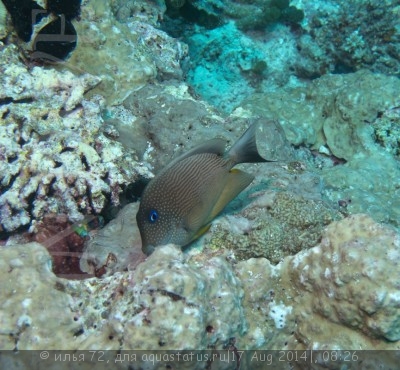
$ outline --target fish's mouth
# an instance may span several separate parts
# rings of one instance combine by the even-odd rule
[[[148,256],[154,252],[155,248],[155,246],[150,244],[144,245],[143,243],[142,248],[142,252]]]
[[[171,243],[171,240],[173,235],[171,234],[170,234],[160,242],[158,242],[154,245],[155,244],[146,243],[142,241],[142,251],[148,256],[153,253],[156,248],[157,247],[169,244]]]

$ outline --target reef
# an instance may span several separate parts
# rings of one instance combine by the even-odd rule
[[[313,312],[334,322],[351,328],[355,328],[372,338],[381,338],[391,342],[400,341],[399,315],[400,299],[398,291],[398,284],[393,279],[398,273],[397,265],[400,257],[399,235],[374,223],[372,219],[365,215],[354,215],[341,222],[335,222],[328,227],[320,244],[308,253],[302,253],[289,260],[288,270],[294,272],[289,275],[296,287],[305,290],[314,296],[311,302]],[[384,255],[378,245],[384,246]],[[384,282],[384,289],[381,289],[380,281]]]
[[[264,29],[270,25],[278,22],[292,24],[296,24],[301,22],[304,16],[303,11],[289,4],[289,0],[257,0],[249,2],[243,1],[217,0],[208,1],[194,0],[166,0],[167,9],[166,14],[172,18],[181,17],[188,22],[195,23],[204,27],[210,29],[220,26],[230,20],[234,20],[240,30],[246,31],[251,30]]]
[[[51,258],[45,248],[38,244],[12,245],[0,248],[1,280],[10,282],[1,290],[2,332],[0,337],[2,349],[162,349],[224,349],[231,345],[239,349],[378,349],[399,349],[400,334],[398,330],[399,312],[398,290],[400,249],[399,234],[364,215],[354,215],[330,224],[323,233],[321,240],[316,246],[286,258],[274,267],[266,258],[253,258],[238,263],[233,252],[227,249],[200,254],[195,248],[187,253],[172,245],[157,249],[153,254],[131,271],[115,272],[112,276],[73,281],[57,278],[51,271]],[[316,363],[314,369],[326,368],[326,363]],[[390,356],[378,360],[391,362]],[[206,364],[199,363],[198,368],[205,368]]]
[[[154,27],[162,16],[164,8],[161,2],[154,3],[146,1],[128,2],[93,0],[82,5],[81,12],[81,21],[76,24],[77,34],[82,35],[83,41],[79,43],[68,64],[73,68],[93,74],[102,78],[102,83],[89,94],[102,94],[109,105],[119,105],[133,91],[156,80],[182,79],[182,73],[179,62],[187,56],[187,46],[176,39],[171,38],[168,34]]]
[[[298,24],[303,20],[304,14],[302,10],[290,5],[290,0],[256,0],[251,2],[241,1],[229,1],[226,5],[225,11],[227,16],[234,19],[238,28],[245,31],[265,29],[270,25],[278,22],[292,24]]]
[[[167,16],[161,24],[170,34],[183,39],[190,47],[190,60],[182,65],[188,76],[188,80],[196,89],[202,98],[228,113],[239,106],[245,95],[252,91],[265,93],[274,92],[284,86],[302,86],[304,81],[321,77],[329,73],[346,74],[365,69],[378,73],[399,76],[400,60],[399,56],[400,44],[398,21],[400,9],[397,1],[356,1],[344,3],[334,0],[321,2],[309,1],[278,1],[259,0],[250,2],[242,1],[185,1],[204,13],[205,17],[198,16],[193,22],[200,19],[206,20],[193,27],[180,19],[186,19],[184,15],[177,19],[173,16]],[[218,17],[218,21],[208,22],[209,16]],[[178,9],[182,13],[185,5]],[[224,94],[215,94],[220,90]]]
[[[223,111],[229,112],[247,96],[256,90],[271,69],[265,49],[244,34],[231,22],[218,28],[195,33],[185,40],[188,44],[191,51],[190,62],[188,66],[188,82],[193,85],[196,91],[202,98],[216,106]]]
[[[375,141],[383,147],[387,152],[396,157],[400,158],[400,107],[393,107],[380,113],[378,117],[373,124],[374,129]]]
[[[368,213],[378,221],[391,223],[398,226],[399,208],[390,206],[393,200],[398,198],[400,173],[395,155],[397,144],[393,135],[396,131],[384,137],[384,131],[390,121],[387,116],[395,123],[400,99],[398,94],[400,83],[398,78],[370,72],[365,70],[343,75],[327,75],[315,80],[307,86],[281,89],[276,92],[254,94],[244,100],[239,112],[244,115],[243,110],[249,115],[263,116],[267,119],[278,119],[284,130],[289,141],[296,146],[305,146],[310,148],[316,157],[333,157],[333,167],[310,159],[305,161],[321,169],[321,176],[324,182],[326,197],[335,203],[350,199],[347,211],[351,213]],[[342,160],[345,165],[336,165]],[[382,144],[389,149],[383,151]]]
[[[8,15],[0,8],[0,211],[0,349],[14,351],[13,366],[22,370],[38,365],[17,355],[25,349],[114,350],[116,355],[127,349],[226,351],[266,349],[315,350],[400,350],[399,311],[400,214],[399,121],[399,78],[375,72],[398,74],[398,32],[391,27],[399,10],[395,2],[356,1],[339,9],[337,1],[206,1],[108,1],[83,1],[79,19],[71,20],[80,40],[68,61],[54,65],[37,65],[25,52],[29,46],[17,41]],[[135,217],[142,188],[150,178],[174,158],[200,142],[216,137],[225,138],[228,148],[251,123],[258,120],[265,124],[256,146],[273,162],[237,166],[254,175],[254,181],[213,221],[209,231],[185,250],[173,245],[161,246],[149,257],[143,256]],[[359,358],[353,363],[315,361],[313,370],[348,368],[398,368],[398,358]],[[214,363],[179,364],[183,370],[225,368]],[[266,366],[243,357],[242,368],[262,369]],[[198,21],[185,18],[194,7]],[[166,369],[170,364],[160,363],[150,368]],[[186,25],[168,33],[179,21]],[[149,368],[149,364],[137,363],[134,368]],[[297,362],[294,370],[310,368]],[[125,363],[116,363],[116,368],[126,369]],[[370,17],[377,21],[367,30]],[[253,11],[257,23],[249,23]],[[351,22],[360,27],[350,32]]]
[[[306,32],[298,39],[299,61],[296,66],[296,74],[300,77],[310,78],[320,76],[327,73],[347,73],[366,68],[374,72],[398,75],[400,70],[400,36],[398,26],[398,21],[400,10],[398,1],[390,0],[384,2],[372,0],[367,2],[361,1],[344,2],[340,1],[314,2],[310,1],[302,2],[308,20],[303,26]]]

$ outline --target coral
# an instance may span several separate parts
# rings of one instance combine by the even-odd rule
[[[321,175],[325,185],[325,196],[333,202],[351,198],[351,204],[346,209],[351,213],[368,213],[378,221],[399,225],[400,208],[391,205],[398,200],[400,171],[396,160],[377,143],[374,133],[381,132],[377,139],[382,138],[386,120],[382,120],[383,114],[395,117],[400,101],[399,95],[400,83],[398,78],[386,76],[365,71],[359,71],[355,73],[342,75],[327,75],[315,80],[305,87],[287,88],[266,94],[255,94],[244,101],[240,109],[243,114],[262,116],[269,120],[279,117],[279,122],[284,130],[289,141],[296,146],[307,146],[328,156],[333,156],[334,164],[341,163],[334,157],[345,158],[346,165],[322,167]],[[396,139],[391,134],[392,142]]]
[[[4,350],[35,349],[68,349],[71,343],[65,341],[66,335],[73,339],[80,326],[79,322],[74,321],[74,315],[70,308],[73,303],[72,297],[66,294],[59,283],[59,279],[52,273],[52,260],[47,250],[37,242],[23,245],[14,245],[0,248],[0,281],[7,282],[0,291],[0,347]]]
[[[293,6],[288,6],[288,2],[271,1],[267,0],[261,1],[244,2],[222,0],[202,1],[186,1],[184,6],[178,9],[179,13],[182,17],[172,15],[170,10],[161,25],[169,34],[182,40],[189,45],[190,60],[183,62],[183,68],[187,73],[187,80],[204,99],[225,112],[230,112],[239,104],[241,100],[254,91],[269,91],[288,83],[293,73],[294,66],[298,61],[298,52],[296,48],[296,40],[291,27],[282,18],[296,17]],[[242,22],[247,27],[253,31],[244,33],[241,27]],[[273,8],[272,13],[276,12],[277,19],[267,19]],[[260,24],[256,24],[259,17]],[[197,23],[194,27],[190,23]]]
[[[299,39],[300,57],[296,67],[296,72],[300,77],[319,76],[328,72],[345,73],[367,68],[373,71],[388,74],[398,74],[400,70],[400,61],[399,57],[400,45],[398,22],[400,8],[397,0],[390,0],[383,2],[378,0],[345,2],[335,0],[322,3],[318,3],[310,1],[302,2],[307,16],[307,24],[304,28],[308,30]]]
[[[103,280],[81,286],[80,298],[77,302],[76,308],[84,326],[84,332],[79,341],[80,348],[91,348],[96,341],[97,333],[106,331],[113,335],[113,345],[126,349],[204,349],[208,346],[222,347],[231,337],[242,334],[245,329],[243,313],[240,303],[242,293],[239,283],[225,260],[220,257],[211,258],[205,265],[199,266],[186,263],[182,252],[174,246],[168,246],[156,252],[144,262],[138,265],[135,271],[124,275],[117,274]],[[95,301],[102,302],[100,305],[90,303]],[[109,345],[109,340],[99,346]],[[206,330],[209,325],[213,330]]]
[[[268,349],[332,349],[341,350],[378,349],[399,349],[399,305],[398,292],[400,249],[400,237],[392,230],[376,223],[366,215],[355,215],[329,225],[318,245],[286,258],[275,267],[266,258],[252,258],[238,263],[231,252],[222,250],[209,252],[192,249],[184,253],[179,248],[170,245],[159,248],[133,271],[116,272],[111,276],[74,281],[56,278],[51,271],[51,258],[46,249],[38,244],[12,245],[0,248],[1,280],[9,283],[0,291],[1,349],[87,349],[94,350],[153,349],[221,349],[231,347],[241,350]],[[337,369],[338,362],[323,363],[315,362],[313,369]],[[200,362],[194,367],[190,363],[182,368],[206,369],[208,364]],[[394,360],[386,355],[379,363],[388,364]],[[262,363],[252,363],[251,369],[263,369]],[[371,362],[360,355],[357,365]],[[165,368],[165,363],[160,363],[158,368]]]
[[[146,257],[141,250],[141,241],[139,231],[135,221],[137,212],[139,207],[137,203],[131,203],[123,208],[118,214],[116,218],[111,221],[102,229],[92,236],[84,248],[84,252],[80,260],[80,267],[82,271],[99,276],[107,276],[111,275],[117,271],[132,270],[138,264],[143,261]]]
[[[135,1],[115,0],[110,2],[111,9],[116,18],[119,22],[124,23],[133,20],[142,21],[155,27],[159,24],[160,21],[163,17],[163,15],[166,10],[166,5],[164,0],[148,1]]]
[[[293,255],[304,249],[311,248],[320,240],[323,228],[335,219],[340,218],[340,214],[321,201],[309,199],[284,192],[270,192],[263,195],[263,200],[257,199],[237,216],[225,216],[225,219],[220,220],[213,229],[208,243],[215,248],[225,248],[233,250],[238,260],[246,260],[253,257],[264,257],[269,259],[272,263],[277,264],[289,255]],[[238,226],[245,221],[242,227]]]
[[[30,69],[20,61],[18,48],[12,44],[7,46],[1,46],[0,50],[2,62],[0,66],[1,72],[1,79],[2,89],[0,93],[0,99],[7,104],[1,107],[4,120],[9,111],[7,103],[17,102],[21,105],[15,104],[13,111],[18,111],[19,108],[25,108],[28,103],[36,103],[43,105],[37,108],[48,109],[52,108],[60,110],[71,111],[82,102],[84,94],[100,83],[101,79],[95,76],[85,73],[79,76],[75,76],[72,72],[65,70],[58,72],[53,69],[48,69],[37,67]],[[41,114],[44,116],[46,112],[39,112],[33,111],[33,116]],[[39,121],[43,126],[47,126],[43,124],[44,118]],[[34,124],[35,118],[28,122]],[[30,119],[29,114],[23,118]],[[54,128],[50,126],[49,131]]]
[[[39,220],[47,213],[68,214],[69,219],[74,222],[83,219],[83,214],[99,213],[107,202],[118,204],[121,187],[133,181],[141,174],[148,177],[152,175],[145,166],[136,164],[133,150],[125,150],[120,143],[104,135],[102,126],[101,110],[105,102],[98,95],[90,100],[84,99],[84,94],[99,83],[99,78],[86,74],[77,77],[67,70],[59,71],[35,67],[31,70],[18,59],[18,53],[15,46],[10,45],[1,49],[1,83],[3,87],[0,96],[3,103],[0,108],[0,168],[1,172],[0,183],[0,226],[6,231],[13,231],[22,226],[30,226],[30,231],[35,231],[34,221]]]
[[[182,74],[179,63],[187,54],[186,46],[151,25],[155,16],[162,14],[161,8],[150,6],[147,1],[135,2],[130,2],[129,5],[111,1],[92,0],[83,4],[81,21],[76,23],[76,29],[83,41],[79,43],[68,63],[74,68],[89,72],[102,78],[102,84],[88,94],[103,94],[108,104],[119,104],[133,91],[158,77],[159,79],[180,78]],[[116,13],[119,20],[115,19],[114,13]],[[128,11],[129,17],[125,16]]]
[[[370,126],[383,111],[397,107],[400,102],[397,92],[400,88],[400,81],[396,78],[373,73],[364,70],[353,74],[337,75],[327,75],[315,80],[308,85],[303,87],[287,88],[280,91],[261,94],[255,94],[244,101],[242,106],[258,115],[273,119],[279,116],[279,121],[283,127],[290,142],[295,145],[306,145],[318,150],[322,144],[327,146],[332,154],[337,157],[349,160],[356,154],[364,153],[369,155],[376,148],[372,139],[373,130]]]
[[[274,120],[265,120],[259,117],[252,118],[237,116],[222,117],[213,107],[191,95],[191,89],[184,83],[165,83],[148,85],[131,94],[124,102],[123,107],[111,108],[106,111],[106,123],[110,131],[116,131],[121,132],[117,139],[128,149],[135,148],[141,159],[155,166],[155,173],[170,162],[175,157],[191,149],[203,141],[218,137],[225,139],[227,143],[227,148],[232,145],[251,123],[257,120],[264,130],[257,133],[257,145],[261,155],[271,160],[286,160],[290,155],[290,147],[280,126]]]
[[[375,141],[385,148],[385,150],[395,156],[400,157],[400,107],[394,107],[394,108],[386,110],[380,114],[373,124],[375,137]]]
[[[191,51],[191,65],[188,74],[188,80],[202,97],[224,111],[229,111],[245,97],[254,91],[254,87],[244,79],[243,75],[248,75],[250,81],[250,76],[260,67],[260,63],[265,63],[263,68],[258,70],[258,78],[266,73],[268,69],[268,62],[265,54],[262,49],[257,47],[248,37],[244,35],[237,29],[233,23],[229,23],[212,31],[198,32],[185,40],[188,44]]]
[[[400,242],[399,235],[374,222],[371,218],[365,215],[353,215],[342,221],[332,223],[327,229],[319,246],[297,256],[289,258],[285,267],[291,280],[297,288],[307,292],[313,297],[309,303],[314,313],[321,315],[334,322],[352,328],[357,328],[370,337],[394,341],[400,341],[400,311],[399,280]]]
[[[323,169],[323,177],[325,184],[327,197],[333,201],[338,202],[343,199],[348,199],[350,202],[345,209],[350,213],[367,213],[377,221],[382,222],[389,223],[397,227],[400,227],[400,209],[399,205],[400,185],[400,169],[397,161],[389,153],[382,153],[366,157],[356,158],[344,166],[336,166],[332,168]]]
[[[293,6],[290,6],[288,0],[256,0],[251,2],[241,1],[228,1],[225,9],[226,15],[236,20],[236,23],[239,29],[243,30],[264,29],[269,25],[277,22],[292,23],[300,23],[304,16],[303,11]]]
[[[176,25],[180,24],[184,26],[184,24],[192,24],[194,23],[207,29],[212,29],[223,24],[224,21],[223,16],[224,0],[209,1],[195,0],[166,0],[166,19],[168,23],[172,19]],[[177,29],[173,30],[173,27],[169,27],[169,30],[176,34]]]
[[[202,30],[194,33],[186,32],[184,40],[189,45],[190,55],[190,64],[186,64],[188,81],[202,98],[222,111],[229,113],[240,104],[242,100],[251,94],[258,91],[273,92],[278,88],[289,83],[294,66],[298,58],[298,53],[296,49],[296,43],[288,27],[281,25],[270,31],[268,37],[252,37],[240,31],[234,23],[230,22],[220,27],[212,30]]]
[[[188,86],[182,83],[168,84],[159,84],[149,85],[131,94],[124,102],[125,109],[136,118],[135,123],[136,131],[124,130],[125,135],[121,139],[127,145],[134,146],[147,162],[154,164],[157,169],[162,168],[174,157],[193,147],[197,144],[212,137],[220,136],[226,139],[228,144],[232,144],[243,129],[249,125],[249,121],[232,119],[224,122],[222,117],[210,106],[194,98],[190,93]],[[120,122],[117,127],[122,128],[124,122]],[[115,117],[118,118],[118,111]]]
[[[257,0],[249,2],[243,1],[219,0],[204,1],[200,0],[166,0],[167,11],[166,14],[172,18],[181,17],[191,23],[195,23],[208,29],[213,29],[222,25],[232,20],[234,20],[238,28],[245,31],[264,29],[268,26],[279,22],[292,24],[296,24],[302,21],[304,14],[302,10],[290,5],[288,0]]]
[[[399,235],[388,228],[376,223],[366,215],[355,215],[329,225],[323,235],[322,241],[315,247],[285,258],[282,263],[274,266],[265,258],[255,258],[240,262],[234,267],[245,291],[243,303],[250,327],[244,339],[251,340],[251,348],[308,349],[320,350],[325,349],[394,349],[399,347],[399,342],[390,343],[386,340],[398,341],[399,304],[398,297],[398,272],[397,266],[400,256]],[[281,308],[282,329],[273,329],[275,316],[270,310]],[[334,368],[339,364],[316,364],[312,369]],[[388,363],[392,363],[392,359],[387,358]]]

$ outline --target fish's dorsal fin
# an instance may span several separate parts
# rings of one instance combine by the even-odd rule
[[[243,171],[237,169],[233,169],[229,171],[228,176],[225,187],[224,187],[207,220],[207,222],[211,222],[224,208],[225,206],[241,192],[254,180],[254,176]]]
[[[197,154],[208,153],[217,154],[215,155],[223,156],[224,152],[225,152],[226,140],[220,138],[216,138],[207,141],[204,143],[198,145],[174,159],[170,163],[166,168],[169,168],[182,160]]]

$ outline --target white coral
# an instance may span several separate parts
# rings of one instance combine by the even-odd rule
[[[103,122],[101,115],[104,99],[96,95],[87,101],[83,94],[99,82],[99,78],[86,74],[78,77],[69,71],[60,71],[36,67],[30,70],[19,60],[15,46],[8,46],[1,50],[0,79],[2,87],[0,98],[10,102],[2,106],[0,124],[0,227],[8,231],[12,231],[42,217],[46,212],[67,213],[71,221],[79,221],[88,213],[99,213],[104,206],[108,195],[114,204],[118,204],[118,195],[122,185],[132,182],[138,177],[138,173],[145,174],[149,172],[144,165],[138,166],[133,157],[134,153],[126,151],[121,144],[104,136],[101,130]],[[104,159],[103,152],[108,153]],[[30,229],[34,230],[34,222]]]

